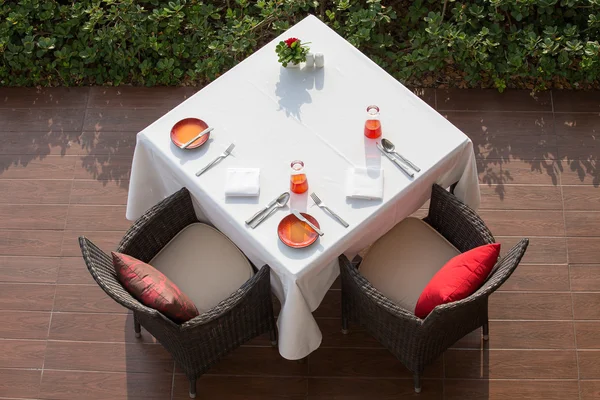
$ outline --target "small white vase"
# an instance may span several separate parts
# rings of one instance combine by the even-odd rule
[[[295,68],[299,68],[300,65],[297,63],[288,63],[286,67],[287,68],[291,68],[289,69]]]

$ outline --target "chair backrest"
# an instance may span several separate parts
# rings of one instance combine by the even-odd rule
[[[96,282],[113,300],[125,307],[133,311],[140,312],[155,317],[159,315],[159,312],[142,304],[129,293],[126,291],[118,280],[113,265],[112,258],[105,253],[92,242],[88,239],[84,237],[80,237],[79,242],[84,260],[89,271]]]

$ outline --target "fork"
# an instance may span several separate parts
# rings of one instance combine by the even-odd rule
[[[196,176],[199,176],[205,172],[209,169],[214,165],[223,159],[229,156],[234,148],[235,148],[235,144],[231,143],[225,151],[218,157],[211,162],[206,166],[196,173]]]
[[[348,223],[344,221],[341,217],[334,212],[322,202],[322,201],[314,192],[310,194],[310,196],[316,205],[320,208],[325,210],[340,222],[343,226],[347,228],[349,225]]]

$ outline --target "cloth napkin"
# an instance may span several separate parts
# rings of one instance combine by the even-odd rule
[[[348,169],[347,174],[347,197],[352,198],[378,200],[383,198],[383,169],[378,169],[357,167]]]
[[[260,168],[229,168],[226,175],[225,192],[226,196],[244,196],[248,197],[253,196],[258,196],[260,191]]]

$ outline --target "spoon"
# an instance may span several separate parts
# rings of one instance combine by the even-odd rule
[[[290,196],[290,192],[285,192],[277,198],[276,202],[273,207],[270,211],[266,212],[259,218],[252,222],[250,226],[254,229],[278,209],[285,206],[289,200]]]
[[[418,167],[409,160],[400,154],[396,152],[395,151],[395,146],[392,142],[387,139],[383,138],[381,141],[382,146],[386,152],[393,154],[394,154],[410,167],[417,172],[420,172],[420,168]]]

